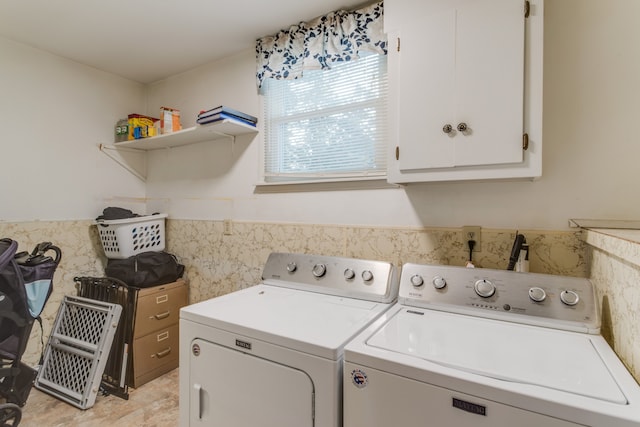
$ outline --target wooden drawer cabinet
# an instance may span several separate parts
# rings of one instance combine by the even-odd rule
[[[133,355],[133,387],[137,387],[150,381],[153,379],[178,367],[179,341],[179,327],[177,323],[165,329],[158,330],[134,340]]]
[[[128,385],[136,388],[157,377],[178,367],[179,319],[179,309],[188,304],[188,288],[185,281],[181,280],[173,283],[138,290],[134,329],[134,337],[132,353],[132,362],[129,366],[131,370],[128,376]]]
[[[186,284],[182,281],[172,283],[157,287],[142,289],[138,292],[138,299],[135,320],[134,338],[142,337],[154,331],[165,328],[171,325],[179,323],[179,312],[180,308],[187,304],[188,293]]]

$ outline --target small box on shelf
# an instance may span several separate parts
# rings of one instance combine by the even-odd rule
[[[160,119],[140,114],[128,114],[128,140],[132,140],[155,136],[156,132],[155,126]]]
[[[161,129],[161,133],[164,134],[175,132],[181,130],[182,128],[180,120],[180,111],[176,109],[167,107],[161,107],[161,123],[160,127]]]

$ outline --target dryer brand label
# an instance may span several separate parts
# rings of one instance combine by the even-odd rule
[[[253,345],[249,342],[247,342],[236,339],[235,341],[235,345],[244,349],[251,350],[252,346]]]
[[[454,398],[452,398],[452,406],[456,408],[460,409],[464,411],[479,415],[486,416],[486,407],[481,405],[476,404],[462,400]]]
[[[366,387],[368,383],[368,379],[367,374],[363,371],[359,369],[356,369],[351,372],[352,382],[357,388],[362,388]]]

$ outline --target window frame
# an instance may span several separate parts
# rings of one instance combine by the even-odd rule
[[[363,105],[382,105],[382,109],[377,108],[378,114],[383,113],[383,130],[378,133],[378,146],[373,148],[379,150],[384,163],[382,168],[378,171],[370,171],[352,172],[344,174],[333,172],[311,174],[303,177],[293,174],[288,177],[284,174],[276,178],[267,173],[266,159],[268,147],[267,139],[269,136],[267,132],[268,128],[266,111],[267,95],[262,92],[259,97],[264,120],[259,159],[260,177],[259,187],[277,187],[288,188],[284,191],[291,191],[294,186],[305,186],[309,188],[326,189],[343,188],[368,188],[397,187],[387,183],[388,161],[387,157],[389,134],[389,89],[387,55],[377,54],[383,59],[384,63],[382,71],[384,98],[381,102],[378,98],[347,104],[350,108],[338,107],[331,107],[324,111],[336,111],[340,110],[353,111],[355,107]],[[299,114],[303,116],[310,113],[302,112]],[[324,72],[331,72],[331,70],[325,70]]]

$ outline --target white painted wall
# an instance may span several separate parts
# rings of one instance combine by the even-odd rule
[[[256,194],[254,185],[258,180],[260,134],[254,141],[240,138],[233,147],[230,142],[204,143],[150,153],[148,180],[146,186],[96,149],[99,142],[111,141],[113,123],[124,114],[135,111],[156,114],[162,105],[181,109],[185,126],[192,126],[199,110],[226,104],[261,117],[260,98],[256,95],[254,76],[254,54],[251,50],[148,86],[145,107],[144,87],[0,38],[0,76],[3,153],[0,220],[65,219],[93,218],[108,202],[141,207],[149,197],[148,211],[167,211],[173,218],[216,219],[230,218],[235,220],[404,226],[459,226],[473,223],[484,227],[534,229],[566,229],[568,218],[601,218],[634,219],[640,218],[638,191],[640,148],[637,125],[640,114],[640,28],[635,21],[640,12],[638,0],[546,0],[545,5],[544,147],[543,178],[534,182],[503,182],[419,184],[397,189],[289,193],[285,194]]]
[[[632,0],[547,0],[545,22],[544,144],[543,177],[535,182],[473,182],[411,185],[405,189],[391,189],[273,194],[255,194],[253,184],[258,182],[260,135],[252,142],[242,141],[232,148],[229,143],[201,144],[156,154],[151,159],[147,195],[169,211],[173,217],[298,222],[406,226],[458,226],[475,223],[484,227],[535,229],[566,229],[569,218],[602,218],[637,219],[640,215],[640,199],[638,193],[640,146],[637,125],[640,114],[640,28],[635,21],[640,12],[640,2]],[[255,91],[253,52],[248,51],[219,63],[213,63],[154,85],[149,91],[149,106],[154,109],[166,104],[183,110],[185,125],[192,125],[199,109],[225,104],[261,116],[260,101]]]
[[[0,156],[0,221],[69,220],[95,218],[107,205],[116,204],[138,210],[145,209],[145,184],[126,172],[98,149],[98,143],[111,143],[113,139],[113,126],[117,120],[128,113],[144,109],[144,87],[140,85],[21,44],[0,37],[0,138],[2,149]]]

